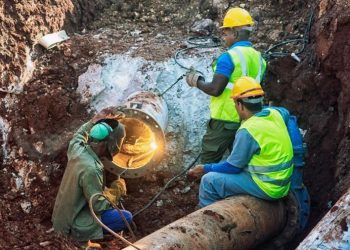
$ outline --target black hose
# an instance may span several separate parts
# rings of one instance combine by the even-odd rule
[[[307,43],[309,43],[309,39],[311,27],[312,22],[314,13],[312,9],[306,28],[305,29],[303,38],[292,39],[288,39],[274,45],[263,53],[263,56],[265,60],[270,60],[268,59],[279,57],[290,56],[292,52],[270,52],[273,50],[286,44],[293,43],[298,43],[302,42],[302,48],[294,54],[299,55],[304,52]]]
[[[156,200],[166,189],[170,184],[171,183],[176,179],[184,174],[191,168],[192,168],[199,158],[200,156],[200,154],[198,154],[198,155],[192,163],[182,171],[167,182],[161,190],[153,197],[149,203],[138,211],[133,214],[133,217],[135,217],[151,206]]]
[[[178,56],[182,53],[191,49],[200,48],[213,48],[221,46],[222,42],[221,41],[218,37],[214,36],[193,36],[188,38],[187,42],[193,46],[184,49],[178,50],[177,50],[173,57],[176,64],[178,65],[182,68],[188,71],[190,70],[194,70],[204,76],[204,73],[198,70],[192,69],[188,67],[185,66],[178,61]],[[186,74],[182,74],[184,75],[179,76],[175,82],[169,86],[166,90],[162,92],[159,96],[162,96],[178,83]]]
[[[172,84],[164,91],[160,94],[158,95],[161,97],[174,86],[186,75],[184,74],[182,75]]]
[[[197,36],[193,37],[193,36],[188,38],[187,42],[193,46],[179,50],[177,50],[174,56],[174,60],[176,64],[180,66],[182,68],[190,71],[190,67],[187,67],[182,64],[178,61],[178,56],[182,53],[192,49],[203,48],[214,48],[222,46],[222,42],[219,37],[213,36]],[[203,73],[197,70],[197,72],[201,74],[201,75],[205,75]]]

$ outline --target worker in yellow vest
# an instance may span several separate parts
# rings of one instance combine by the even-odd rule
[[[239,8],[231,8],[224,17],[222,29],[223,33],[223,39],[228,50],[219,57],[213,65],[214,75],[211,83],[205,82],[205,79],[195,71],[189,72],[186,77],[186,81],[189,86],[198,88],[207,94],[211,96],[210,107],[211,118],[208,123],[206,133],[203,137],[201,159],[202,163],[215,162],[219,162],[227,149],[231,150],[236,131],[239,127],[239,116],[230,97],[230,93],[236,80],[242,76],[250,76],[260,83],[264,75],[266,67],[266,63],[261,54],[252,47],[252,43],[248,40],[254,23],[253,19],[246,10]]]
[[[191,177],[198,178],[204,174],[201,180],[199,194],[199,206],[204,207],[214,202],[230,196],[241,194],[248,194],[266,200],[273,200],[281,198],[287,195],[290,189],[291,182],[291,178],[293,171],[293,149],[291,139],[286,125],[289,119],[289,112],[283,108],[263,108],[262,104],[264,92],[259,84],[253,78],[247,77],[241,77],[236,81],[231,94],[236,109],[242,122],[239,128],[233,145],[233,149],[230,155],[226,161],[221,163],[214,163],[196,166],[187,174]]]

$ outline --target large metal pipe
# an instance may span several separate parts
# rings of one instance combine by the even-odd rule
[[[164,155],[166,147],[164,132],[168,121],[168,110],[165,101],[159,96],[151,92],[144,91],[140,91],[134,93],[128,97],[126,101],[122,106],[121,110],[125,113],[126,118],[120,121],[126,126],[126,139],[120,153],[115,156],[114,157],[112,162],[104,160],[104,165],[107,170],[112,173],[118,175],[122,174],[123,177],[130,178],[134,178],[142,176],[159,163]]]
[[[286,212],[282,201],[267,202],[247,195],[242,195],[223,200],[196,211],[172,223],[134,243],[137,247],[147,250],[151,249],[156,250],[183,249],[201,250],[204,249],[236,250],[250,249],[267,240],[275,236],[281,231],[285,224]],[[130,250],[135,249],[132,247],[128,247],[124,250]]]
[[[337,202],[323,218],[313,229],[309,234],[300,244],[296,250],[323,249],[350,249],[350,188]]]

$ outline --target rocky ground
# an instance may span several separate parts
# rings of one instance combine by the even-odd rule
[[[2,160],[0,194],[0,246],[4,249],[37,249],[44,245],[48,249],[75,249],[79,247],[78,243],[59,237],[50,231],[51,225],[50,219],[54,201],[66,162],[66,145],[77,127],[91,117],[76,91],[78,84],[78,77],[86,71],[89,65],[102,62],[106,55],[130,52],[132,46],[132,55],[155,61],[162,61],[171,58],[178,49],[183,48],[193,22],[205,18],[212,18],[217,25],[226,9],[231,5],[244,7],[250,10],[257,22],[253,41],[260,50],[267,51],[271,46],[287,39],[305,38],[305,48],[301,42],[280,47],[276,50],[290,53],[300,51],[300,64],[289,56],[281,58],[275,53],[271,56],[265,85],[269,100],[276,104],[285,106],[294,114],[298,116],[301,127],[306,131],[305,139],[308,146],[307,165],[305,172],[305,182],[313,199],[310,229],[349,186],[350,178],[348,169],[350,145],[349,140],[349,69],[348,56],[350,52],[348,39],[350,31],[349,4],[346,0],[299,1],[281,0],[229,1],[213,1],[176,0],[165,3],[158,0],[128,1],[103,1],[65,0],[43,1],[39,4],[34,1],[13,1],[7,0],[0,3],[1,30],[0,43],[3,48],[0,52],[1,91],[0,119],[2,151],[1,156]],[[160,198],[164,203],[157,203],[134,219],[138,226],[137,237],[140,238],[173,221],[193,211],[197,202],[198,185],[183,178],[179,178]],[[124,205],[131,211],[136,212],[149,201],[171,177],[171,173],[161,172],[154,178],[140,181],[130,180],[128,184],[129,193]],[[41,35],[64,28],[70,36],[69,40],[48,51],[36,44]],[[123,246],[118,240],[103,242],[105,249],[117,249]],[[188,192],[181,192],[186,186],[192,186]],[[312,12],[314,16],[308,27],[309,16]]]

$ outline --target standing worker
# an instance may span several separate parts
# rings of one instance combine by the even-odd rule
[[[291,139],[286,125],[289,119],[289,112],[283,108],[262,108],[263,97],[264,93],[260,84],[250,77],[242,77],[236,81],[232,91],[232,97],[237,111],[242,122],[239,128],[233,145],[233,149],[226,162],[220,163],[215,163],[196,166],[187,173],[191,178],[198,178],[205,174],[201,180],[199,194],[199,206],[202,207],[209,205],[214,202],[228,197],[240,194],[248,194],[266,200],[275,200],[286,196],[290,189],[293,170],[293,149]]]
[[[82,125],[78,131],[74,134],[73,138],[70,142],[67,154],[68,158],[68,162],[56,199],[53,212],[52,219],[54,230],[63,234],[72,236],[76,240],[82,242],[88,242],[91,240],[103,238],[103,232],[102,227],[95,222],[89,208],[89,201],[91,196],[97,193],[102,193],[109,198],[110,201],[116,204],[121,196],[126,194],[126,187],[123,179],[118,179],[113,182],[109,188],[105,188],[104,185],[102,157],[112,160],[113,156],[118,153],[125,137],[125,127],[118,121],[123,117],[123,113],[113,109],[106,109],[94,116],[92,120]],[[100,197],[94,201],[94,211],[104,224],[114,231],[121,231],[127,227],[117,210],[113,209],[110,203],[105,199]],[[129,223],[133,220],[130,212],[125,210],[121,210],[124,217]]]
[[[236,80],[242,76],[250,76],[260,83],[264,75],[266,67],[266,63],[261,54],[253,48],[249,38],[254,22],[251,16],[246,10],[239,8],[231,8],[226,14],[223,21],[223,26],[221,26],[225,43],[225,47],[229,47],[227,51],[221,55],[213,65],[214,75],[211,83],[206,83],[204,78],[193,70],[186,75],[186,81],[190,87],[196,87],[211,96],[210,107],[211,118],[208,123],[206,133],[203,137],[201,159],[202,163],[219,162],[227,149],[232,149],[232,144],[234,140],[236,131],[239,127],[239,116],[230,97],[230,93]]]

